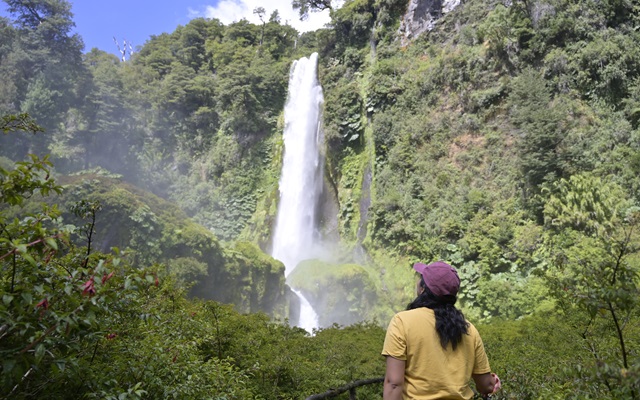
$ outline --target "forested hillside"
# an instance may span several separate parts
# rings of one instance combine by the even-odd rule
[[[4,115],[0,140],[2,199],[0,219],[2,389],[8,398],[36,398],[44,392],[63,399],[75,390],[88,398],[302,398],[355,380],[382,376],[381,337],[390,315],[404,308],[414,293],[412,262],[442,259],[457,267],[463,282],[458,304],[482,333],[493,368],[504,378],[501,398],[589,398],[636,399],[640,397],[640,256],[640,6],[630,0],[464,1],[445,13],[440,2],[429,3],[434,26],[414,37],[405,36],[408,0],[349,0],[331,11],[331,23],[326,29],[300,34],[274,14],[260,14],[263,24],[199,19],[148,40],[126,63],[100,49],[83,49],[82,37],[70,34],[73,23],[72,5],[64,0],[4,0],[13,18],[0,21],[0,115]],[[319,52],[319,79],[324,91],[323,129],[325,138],[327,210],[337,210],[337,227],[325,226],[324,234],[336,240],[331,258],[302,262],[288,283],[304,293],[325,319],[314,337],[281,321],[292,315],[282,264],[267,256],[276,217],[287,82],[292,61]],[[328,3],[295,1],[304,14]],[[359,398],[379,398],[379,387],[359,389]],[[186,300],[195,296],[235,304],[235,311],[219,303]],[[264,311],[276,320],[261,315],[236,313]]]

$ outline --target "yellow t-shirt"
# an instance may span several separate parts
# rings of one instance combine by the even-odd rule
[[[447,350],[442,348],[435,326],[435,315],[433,310],[424,307],[397,313],[392,319],[387,330],[382,355],[389,356],[405,361],[405,378],[403,388],[403,396],[405,400],[460,399],[472,399],[473,392],[469,385],[472,374],[483,374],[491,371],[480,335],[471,323],[468,328],[468,335],[463,335],[463,339],[454,352],[449,344]]]

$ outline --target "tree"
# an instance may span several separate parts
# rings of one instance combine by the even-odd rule
[[[12,55],[17,34],[16,30],[10,23],[8,19],[0,16],[0,74],[3,78],[0,82],[0,115],[7,113],[15,112],[15,107],[17,92],[16,77],[20,72],[12,68],[7,61]]]
[[[300,20],[305,20],[308,18],[309,12],[317,12],[322,11],[328,9],[332,11],[331,0],[293,0],[292,5],[293,9],[299,11]]]
[[[42,159],[32,154],[29,161],[15,163],[12,170],[0,167],[0,336],[0,391],[8,398],[47,398],[60,399],[102,392],[100,398],[117,398],[121,390],[128,392],[127,398],[137,398],[145,392],[136,381],[125,389],[104,375],[104,365],[113,363],[113,354],[98,349],[106,347],[105,342],[115,338],[123,320],[141,320],[135,314],[127,316],[125,311],[144,304],[141,290],[158,285],[156,277],[122,263],[116,251],[112,254],[100,254],[92,252],[96,215],[100,207],[99,203],[82,201],[70,207],[78,217],[90,220],[82,227],[60,224],[61,211],[57,205],[37,204],[37,199],[56,193],[60,194],[62,189],[51,176],[51,163],[46,156]],[[0,127],[5,133],[14,130],[40,130],[26,115],[14,116],[3,116]],[[90,370],[105,352],[108,360],[95,370]],[[86,246],[74,245],[71,238],[77,234]]]
[[[90,301],[82,301],[83,293],[77,289],[86,276],[59,264],[52,257],[68,243],[69,228],[55,228],[55,220],[61,215],[56,207],[42,206],[39,211],[20,218],[11,218],[12,209],[6,206],[21,206],[25,200],[37,194],[44,196],[54,192],[60,193],[62,189],[49,177],[51,164],[46,157],[41,159],[32,154],[30,161],[16,163],[14,170],[0,169],[0,205],[2,209],[0,213],[0,291],[3,301],[0,305],[0,323],[3,341],[0,350],[3,361],[0,386],[10,396],[23,392],[19,385],[28,386],[32,379],[57,364],[62,369],[68,360],[62,354],[77,346],[71,343],[89,332],[80,320],[89,318],[87,325],[91,325],[98,307],[93,307]],[[93,287],[93,276],[85,288]],[[63,340],[66,330],[70,343]]]
[[[253,14],[258,16],[260,20],[262,23],[261,35],[260,42],[260,47],[262,47],[264,36],[264,31],[266,22],[264,21],[264,17],[266,13],[265,9],[262,7],[257,7],[253,9]]]
[[[269,22],[273,22],[279,24],[281,20],[280,15],[278,9],[274,10],[270,16],[269,21]]]
[[[37,73],[47,66],[59,61],[66,67],[73,66],[79,67],[81,63],[81,52],[84,45],[78,33],[68,36],[75,25],[70,3],[65,0],[3,0],[7,3],[9,13],[14,16],[17,25],[23,36],[22,45],[36,57],[33,61]],[[47,51],[43,54],[36,54],[37,49]]]
[[[640,252],[640,208],[632,206],[619,186],[609,183],[589,174],[582,174],[560,180],[552,186],[551,194],[544,207],[545,221],[549,233],[545,243],[551,266],[548,277],[552,293],[557,300],[564,318],[572,326],[578,338],[583,341],[592,357],[593,362],[578,366],[577,373],[591,385],[603,385],[613,398],[626,398],[637,399],[640,392],[640,365],[634,355],[637,351],[637,342],[631,340],[630,321],[640,315],[640,293],[638,259]]]
[[[174,34],[179,34],[179,50],[177,51],[178,57],[182,63],[192,68],[197,72],[205,63],[205,42],[207,34],[208,22],[202,18],[197,18],[189,22],[186,26],[178,28]]]
[[[552,182],[563,175],[563,163],[562,142],[565,136],[562,131],[563,118],[567,113],[563,110],[566,105],[552,99],[551,91],[542,75],[536,71],[529,69],[522,72],[512,83],[508,101],[510,108],[510,119],[520,132],[519,139],[517,143],[520,167],[521,172],[524,179],[523,186],[526,203],[540,216],[539,204],[533,204],[532,198],[539,193],[541,185],[546,182]]]
[[[9,80],[4,91],[12,90],[12,111],[17,110],[28,113],[51,134],[55,134],[68,109],[75,103],[80,78],[85,72],[82,62],[83,41],[78,34],[70,34],[75,25],[72,19],[71,4],[64,0],[4,0],[16,25],[16,32],[12,50],[7,57],[0,59],[0,71],[14,71],[7,75]],[[46,152],[51,140],[49,136],[34,139],[19,138],[16,142],[7,145],[7,153],[12,153],[19,159],[29,152]]]
[[[86,120],[85,126],[73,136],[70,145],[79,144],[85,157],[77,154],[73,155],[82,161],[82,167],[86,168],[100,166],[114,172],[125,174],[130,178],[137,169],[135,163],[136,155],[141,149],[142,142],[133,126],[131,110],[127,109],[125,100],[126,90],[123,80],[123,67],[115,56],[94,48],[91,52],[85,55],[85,62],[91,74],[91,79],[85,86],[87,93],[82,113]],[[64,153],[58,156],[64,157]]]

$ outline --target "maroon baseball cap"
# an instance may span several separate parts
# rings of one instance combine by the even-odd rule
[[[413,268],[422,275],[425,283],[431,292],[437,296],[445,296],[447,295],[456,296],[460,286],[460,279],[455,269],[447,263],[440,261],[438,261],[427,265],[420,263],[414,264]]]

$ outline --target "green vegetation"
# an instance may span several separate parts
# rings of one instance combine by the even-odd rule
[[[75,225],[64,224],[59,206],[35,202],[33,197],[71,191],[58,185],[50,175],[50,162],[33,156],[31,161],[18,163],[13,170],[1,169],[0,238],[0,344],[0,385],[6,398],[126,398],[297,399],[300,393],[320,392],[328,385],[340,385],[359,376],[380,376],[384,365],[377,348],[384,332],[378,325],[358,325],[343,329],[337,327],[319,330],[313,338],[305,331],[271,319],[263,313],[240,314],[230,306],[210,301],[187,300],[184,285],[189,273],[207,267],[192,257],[214,251],[207,235],[187,234],[193,227],[183,221],[184,240],[173,244],[191,252],[192,258],[178,258],[170,271],[163,270],[158,264],[141,267],[154,252],[136,242],[133,231],[128,256],[116,248],[107,253],[93,251],[104,238],[97,234],[104,222],[100,213],[109,213],[114,204],[105,196],[82,201],[70,207],[79,219]],[[226,285],[237,285],[236,281],[246,281],[245,300],[227,299],[256,312],[255,306],[264,306],[278,289],[268,285],[279,285],[282,291],[283,266],[248,243],[237,243],[226,257],[227,270],[234,274]],[[148,242],[164,216],[146,207],[134,221],[143,224]],[[135,198],[119,195],[123,202],[135,207]],[[20,205],[19,217],[10,218]],[[27,202],[36,210],[27,213]]]
[[[320,326],[328,326],[334,323],[345,325],[361,319],[365,315],[369,315],[376,302],[376,288],[366,269],[360,265],[352,264],[334,264],[313,260],[308,260],[300,263],[288,278],[288,282],[292,287],[299,288],[310,303],[314,305],[314,309],[318,315]]]
[[[286,318],[288,314],[288,301],[284,278],[284,265],[261,252],[257,246],[246,242],[239,242],[224,247],[213,234],[202,226],[194,223],[174,204],[123,182],[118,178],[102,176],[101,170],[97,173],[60,177],[59,192],[44,199],[35,194],[22,203],[23,209],[6,209],[7,216],[20,218],[23,213],[37,207],[40,200],[59,210],[57,218],[66,224],[80,225],[87,214],[87,209],[95,211],[92,239],[96,250],[106,252],[115,247],[121,249],[120,257],[133,266],[163,264],[166,270],[175,275],[178,284],[189,289],[189,294],[203,299],[211,299],[235,305],[240,312],[264,312],[279,318]],[[70,236],[75,243],[84,243],[85,239],[77,232]],[[77,206],[75,199],[83,199]]]
[[[152,37],[129,63],[122,63],[113,55],[93,48],[83,56],[81,38],[67,35],[73,26],[70,3],[60,0],[40,2],[32,9],[18,1],[8,2],[16,23],[2,22],[3,48],[0,57],[0,72],[4,78],[0,95],[0,115],[28,112],[47,131],[47,135],[34,138],[0,138],[1,155],[20,160],[28,153],[51,153],[58,171],[66,173],[100,167],[121,175],[128,181],[178,203],[195,220],[213,230],[220,239],[231,240],[238,236],[255,210],[260,191],[267,180],[265,169],[272,157],[270,136],[274,135],[284,104],[290,62],[297,57],[294,47],[297,35],[293,28],[273,17],[261,27],[242,21],[225,27],[217,20],[197,19],[171,33]],[[35,18],[57,22],[46,26],[31,22]],[[38,40],[40,34],[48,40]],[[66,71],[64,78],[56,76]]]
[[[70,34],[73,22],[70,4],[65,0],[7,1],[13,20],[0,19],[0,110],[2,132],[46,130],[44,134],[0,136],[1,213],[0,256],[2,295],[0,330],[3,393],[19,398],[36,397],[45,391],[54,398],[80,393],[89,398],[295,398],[383,374],[379,354],[385,321],[413,297],[412,262],[444,259],[456,266],[463,281],[459,305],[482,333],[494,369],[503,377],[504,389],[498,399],[640,398],[640,299],[638,213],[640,198],[640,8],[632,1],[561,0],[504,2],[468,0],[441,18],[432,29],[403,47],[396,37],[406,0],[350,0],[331,12],[331,27],[300,35],[275,14],[256,25],[243,20],[226,26],[216,20],[196,19],[170,33],[154,36],[126,63],[96,48],[82,54],[81,38]],[[290,277],[290,285],[305,292],[329,322],[377,321],[318,330],[314,337],[284,323],[291,306],[281,264],[266,255],[277,208],[283,109],[290,62],[315,50],[320,54],[320,78],[325,96],[326,181],[338,224],[329,235],[340,236],[335,263],[314,260],[303,263]],[[329,6],[324,1],[295,1],[302,16]],[[357,389],[362,398],[378,398],[379,386]],[[187,296],[233,304],[236,308],[204,300],[187,300]]]

